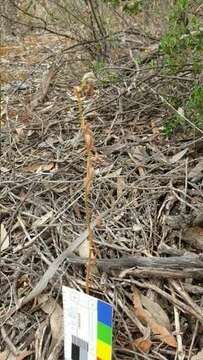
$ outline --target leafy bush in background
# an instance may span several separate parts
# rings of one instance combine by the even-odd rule
[[[136,62],[139,66],[143,65],[140,53],[145,51],[144,47],[150,45],[144,42],[143,49],[136,48],[136,42],[128,42],[126,49],[121,40],[123,29],[127,30],[128,34],[133,33],[133,28],[135,24],[135,38],[139,33],[151,35],[150,30],[154,30],[153,35],[148,38],[160,44],[158,54],[152,57],[146,65],[145,71],[151,72],[154,77],[161,75],[162,79],[158,91],[176,110],[182,112],[183,116],[179,115],[174,111],[168,118],[164,126],[164,133],[170,135],[177,129],[188,129],[185,116],[198,127],[203,127],[203,93],[202,84],[197,82],[199,75],[203,70],[203,29],[197,9],[202,5],[202,0],[151,0],[93,0],[21,0],[21,9],[15,9],[18,15],[12,17],[9,10],[6,14],[27,26],[31,31],[35,28],[41,31],[50,32],[66,39],[68,43],[81,43],[81,64],[85,65],[88,71],[94,71],[101,86],[116,85],[123,81],[121,74],[111,66],[115,59],[113,54],[122,55],[128,47],[135,45],[136,57]],[[82,74],[84,69],[73,62],[71,65],[72,73],[81,71]],[[149,15],[155,20],[159,20],[162,26],[154,21],[150,22]],[[144,25],[141,19],[146,21]]]
[[[188,65],[191,66],[194,72],[200,72],[202,67],[203,45],[203,28],[200,27],[200,23],[196,15],[192,15],[189,13],[190,7],[189,8],[190,2],[187,0],[178,0],[175,5],[172,9],[169,15],[168,20],[168,30],[161,40],[160,45],[160,49],[163,51],[165,63],[169,71],[173,73],[184,69],[184,67]]]
[[[194,80],[189,96],[183,100],[182,100],[180,95],[176,94],[177,97],[176,102],[184,110],[184,114],[199,127],[203,127],[203,86],[196,83],[195,78],[203,69],[203,29],[197,15],[191,14],[190,9],[193,2],[186,0],[178,0],[172,8],[168,17],[168,31],[163,36],[160,42],[160,49],[163,54],[163,73],[168,74],[175,75],[182,72],[186,72],[188,76],[193,76]],[[164,127],[164,132],[169,135],[176,129],[186,125],[183,117],[178,115],[176,116],[172,116],[166,123]],[[169,101],[175,101],[172,97]]]

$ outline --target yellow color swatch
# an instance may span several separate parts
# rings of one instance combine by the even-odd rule
[[[102,360],[111,360],[112,356],[112,347],[107,344],[106,345],[103,341],[97,340],[97,358],[101,359]]]

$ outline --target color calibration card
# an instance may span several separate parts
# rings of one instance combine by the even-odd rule
[[[111,305],[98,299],[73,289],[63,286],[63,299],[64,321],[64,342],[65,360],[111,360],[112,356],[112,315],[113,313]]]

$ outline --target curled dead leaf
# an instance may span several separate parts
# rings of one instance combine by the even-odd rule
[[[23,167],[23,170],[26,172],[36,173],[45,172],[50,172],[48,171],[52,172],[56,171],[57,167],[56,167],[54,162],[52,162],[48,164],[39,163],[31,164],[27,166]]]
[[[133,343],[133,345],[140,351],[147,353],[150,351],[152,344],[151,340],[149,339],[140,338],[136,339]]]

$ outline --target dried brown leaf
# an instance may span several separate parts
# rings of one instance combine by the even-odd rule
[[[60,349],[61,343],[62,345],[63,335],[63,312],[61,306],[56,302],[54,298],[51,297],[46,294],[45,294],[38,297],[38,301],[41,306],[41,308],[45,313],[49,315],[52,339],[49,351],[49,355],[48,359],[50,360],[53,358],[54,360],[54,353],[57,353]]]
[[[136,339],[133,343],[133,345],[140,351],[147,353],[150,351],[152,344],[151,340],[149,339],[140,338]]]
[[[27,166],[23,167],[23,169],[25,172],[38,173],[46,171],[54,171],[55,167],[55,166],[54,162],[52,162],[48,164],[37,163],[31,164]]]
[[[154,319],[158,324],[163,326],[169,330],[170,330],[170,322],[167,314],[166,313],[159,304],[154,301],[148,297],[141,294],[141,302],[145,309],[152,315]]]
[[[138,318],[141,321],[149,326],[153,334],[157,336],[161,341],[167,344],[172,347],[176,348],[176,346],[177,346],[175,337],[162,325],[158,324],[150,312],[144,309],[141,302],[141,298],[138,289],[134,288],[133,299],[134,308],[135,314]]]

